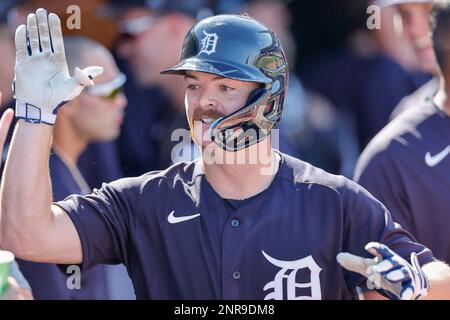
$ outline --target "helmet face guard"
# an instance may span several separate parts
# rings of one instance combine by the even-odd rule
[[[274,124],[263,115],[269,100],[270,91],[257,89],[257,96],[254,102],[250,101],[242,108],[234,112],[227,116],[220,118],[213,122],[210,128],[210,135],[212,140],[225,151],[237,151],[243,149],[260,141],[267,137]]]
[[[288,67],[284,53],[279,41],[272,31],[257,21],[247,16],[229,15],[220,15],[205,19],[196,24],[188,33],[185,38],[179,63],[161,73],[178,74],[185,75],[186,71],[195,71],[209,73],[236,80],[260,83],[261,87],[254,90],[243,107],[227,116],[215,120],[210,128],[211,140],[226,151],[238,151],[261,141],[269,135],[271,129],[280,121],[284,105],[284,101],[288,80]]]

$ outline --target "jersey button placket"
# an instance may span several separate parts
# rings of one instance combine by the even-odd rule
[[[223,299],[231,299],[232,300],[240,298],[243,293],[241,288],[243,279],[242,276],[241,265],[242,253],[237,249],[241,248],[242,244],[246,237],[243,219],[235,216],[240,212],[235,212],[226,222],[224,229],[223,239],[222,262],[222,271]]]

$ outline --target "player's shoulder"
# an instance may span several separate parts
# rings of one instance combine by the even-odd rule
[[[347,215],[352,216],[356,214],[384,214],[385,208],[372,194],[359,184],[341,175],[335,175],[327,172],[308,163],[287,155],[283,155],[284,167],[284,178],[288,180],[289,174],[287,168],[292,169],[293,180],[296,190],[300,189],[308,193],[304,198],[313,199],[320,199],[320,204],[327,208],[329,214],[333,214],[339,211]],[[334,203],[332,207],[328,206],[330,203]],[[300,184],[304,188],[297,188]]]
[[[305,185],[310,191],[313,186],[315,190],[319,190],[319,192],[326,192],[330,191],[334,193],[339,197],[345,196],[346,194],[359,193],[363,188],[353,181],[341,175],[336,175],[328,172],[309,163],[285,154],[282,154],[282,165],[280,168],[282,171],[279,176],[283,179],[296,185]]]
[[[433,97],[439,88],[439,80],[435,77],[430,80],[424,84],[411,94],[403,98],[394,109],[391,114],[391,120],[395,118],[399,115],[405,111],[415,107],[419,104],[425,103]]]
[[[362,153],[358,162],[377,161],[395,161],[395,159],[402,159],[409,154],[411,147],[419,142],[426,133],[428,127],[433,125],[433,116],[437,113],[437,109],[430,98],[429,99],[407,109],[391,121],[371,140]]]
[[[151,171],[137,177],[130,177],[119,179],[108,184],[108,186],[116,190],[123,191],[131,190],[139,192],[143,192],[143,190],[149,187],[157,187],[159,188],[164,185],[169,186],[177,182],[191,184],[195,179],[195,177],[201,174],[198,163],[199,159],[189,162],[185,161],[179,162],[163,170]]]

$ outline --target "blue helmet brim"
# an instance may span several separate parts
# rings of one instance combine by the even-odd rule
[[[228,64],[223,61],[206,60],[204,59],[201,60],[193,57],[187,59],[168,69],[161,72],[161,74],[172,74],[185,75],[185,71],[195,71],[208,73],[218,75],[227,78],[243,81],[255,82],[265,84],[270,83],[272,80],[266,76],[262,72],[255,68],[250,68],[246,65]]]

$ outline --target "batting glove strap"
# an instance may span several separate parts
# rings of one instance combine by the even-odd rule
[[[56,118],[56,114],[51,113],[36,106],[22,101],[16,100],[16,110],[15,114],[16,118],[23,119],[27,122],[37,124],[41,124],[54,125]]]

